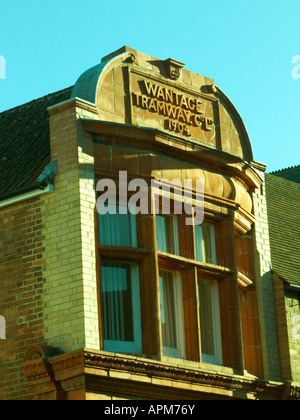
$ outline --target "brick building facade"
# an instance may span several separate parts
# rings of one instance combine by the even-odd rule
[[[0,182],[0,245],[0,314],[5,320],[5,339],[0,339],[0,399],[217,399],[299,399],[299,337],[297,328],[299,305],[299,260],[295,258],[290,276],[279,270],[285,263],[276,257],[276,218],[270,223],[269,212],[276,211],[276,202],[268,203],[268,179],[282,179],[265,173],[265,165],[254,160],[250,141],[241,117],[225,94],[209,79],[184,69],[184,64],[172,59],[160,60],[124,46],[83,74],[73,86],[0,114],[0,168],[3,175]],[[156,194],[157,212],[122,213],[122,186],[126,185],[127,198],[132,201],[138,185],[150,186],[152,181],[170,183],[175,179],[183,185],[185,179],[191,181],[187,189],[192,205],[201,208],[197,191],[197,179],[204,182],[203,224],[195,224],[195,215],[174,211],[185,198],[174,190],[170,196],[170,214],[163,212],[161,188]],[[96,206],[101,195],[100,185],[103,180],[113,181],[117,191],[117,214],[100,215]],[[191,226],[185,222],[188,216],[194,218]],[[149,187],[147,201],[153,198]],[[297,182],[290,181],[298,192]],[[272,266],[275,258],[278,270]]]

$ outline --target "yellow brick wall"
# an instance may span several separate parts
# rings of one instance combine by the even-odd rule
[[[94,222],[95,196],[93,158],[90,152],[92,147],[90,138],[83,138],[77,118],[81,117],[92,118],[94,113],[71,104],[67,107],[58,106],[50,111],[50,122],[51,132],[55,134],[52,143],[52,157],[58,160],[58,173],[55,179],[54,193],[44,198],[45,215],[44,232],[45,238],[45,283],[44,287],[45,321],[45,338],[49,345],[61,347],[66,352],[82,348],[99,349],[98,312],[96,268],[96,256]]]

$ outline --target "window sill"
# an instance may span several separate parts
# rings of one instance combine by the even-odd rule
[[[232,270],[227,267],[222,266],[213,264],[205,263],[195,260],[172,254],[169,254],[164,252],[158,251],[158,260],[160,265],[173,269],[186,270],[196,267],[199,273],[218,277],[226,277],[229,275],[233,274]]]
[[[143,362],[148,365],[152,364],[157,366],[161,366],[167,368],[189,369],[191,372],[196,371],[200,371],[204,373],[217,373],[227,375],[236,375],[254,378],[257,378],[245,371],[242,373],[233,368],[221,365],[216,365],[188,360],[187,359],[164,356],[159,360],[148,356],[144,354],[130,353],[115,352],[111,352],[106,350],[101,350],[98,352],[109,357],[117,359],[119,358],[129,362],[132,361]]]

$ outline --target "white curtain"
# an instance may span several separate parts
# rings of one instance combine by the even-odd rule
[[[132,307],[131,289],[130,270],[130,265],[122,263],[112,262],[110,263],[104,263],[101,270],[101,277],[104,315],[104,336],[105,340],[124,341],[133,341],[133,330]]]
[[[201,337],[201,341],[202,353],[210,355],[215,355],[214,329],[216,326],[214,325],[213,312],[214,310],[213,305],[212,286],[210,281],[204,279],[200,279],[198,285],[199,294],[200,316]]]
[[[198,280],[199,302],[201,336],[202,358],[202,362],[219,365],[222,365],[222,353],[221,330],[220,306],[219,302],[218,283],[216,280],[211,280],[200,278]]]
[[[181,278],[178,272],[164,270],[160,270],[159,276],[160,284],[161,321],[163,348],[164,355],[169,357],[184,358],[185,356],[185,346],[184,325],[183,304],[182,293]]]
[[[163,341],[163,345],[169,347],[174,348],[178,348],[177,337],[177,331],[178,329],[176,323],[176,307],[175,288],[174,279],[172,273],[166,271],[160,273],[160,285],[161,307],[162,336]]]

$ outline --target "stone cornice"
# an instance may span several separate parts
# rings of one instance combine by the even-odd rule
[[[103,353],[84,351],[85,366],[91,368],[100,368],[108,370],[114,370],[130,372],[135,374],[144,375],[151,377],[164,378],[168,380],[195,384],[208,385],[212,387],[234,390],[242,390],[246,392],[257,392],[260,390],[269,390],[275,392],[281,392],[281,386],[277,384],[272,384],[255,379],[249,379],[243,376],[224,374],[216,372],[211,372],[193,368],[186,368],[182,366],[136,358],[123,357],[120,355],[111,355]]]
[[[150,377],[164,378],[169,381],[173,381],[183,382],[191,384],[208,385],[212,393],[218,394],[218,389],[226,389],[232,391],[242,391],[242,393],[252,394],[254,398],[268,397],[281,399],[283,397],[300,399],[300,388],[291,384],[278,383],[267,381],[252,377],[226,374],[215,371],[206,371],[199,368],[193,368],[145,359],[102,352],[92,352],[87,350],[83,350],[85,368],[123,371]]]
[[[117,354],[100,351],[91,351],[86,348],[69,353],[47,358],[34,359],[26,362],[22,365],[24,375],[37,394],[42,388],[46,392],[53,392],[54,388],[61,389],[64,393],[84,383],[87,391],[90,385],[94,392],[102,393],[106,386],[112,391],[121,390],[125,394],[130,389],[132,395],[137,395],[141,392],[145,393],[144,397],[156,395],[155,389],[163,387],[166,398],[170,395],[180,397],[180,392],[185,391],[185,395],[190,392],[192,398],[199,396],[209,398],[210,396],[215,397],[261,399],[300,399],[300,388],[290,383],[278,383],[267,381],[250,376],[237,375],[228,373],[221,366],[219,371],[210,371],[200,366],[191,366],[189,362],[180,361],[181,365],[168,362],[154,360],[128,355]]]
[[[220,150],[212,148],[177,135],[174,135],[162,130],[115,123],[83,119],[81,121],[83,129],[95,135],[99,135],[104,144],[111,144],[110,137],[115,145],[130,145],[138,150],[144,147],[148,150],[150,145],[158,147],[165,154],[178,158],[178,152],[188,162],[196,165],[206,163],[212,171],[216,170],[226,176],[230,178],[240,179],[248,185],[248,188],[259,188],[262,181],[256,170],[253,169],[250,164],[242,159]]]

